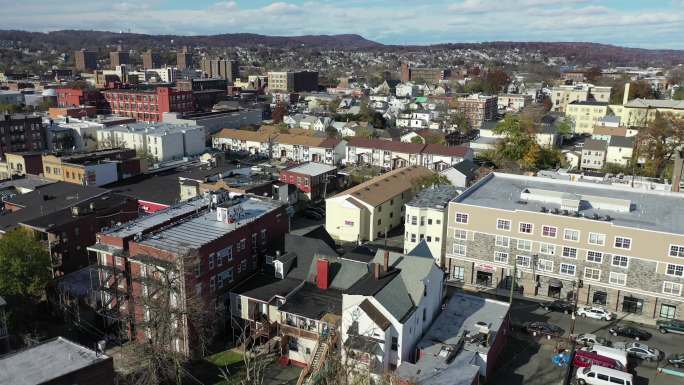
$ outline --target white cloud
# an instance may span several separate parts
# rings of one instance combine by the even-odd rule
[[[293,4],[282,2],[276,2],[263,7],[262,10],[264,12],[274,14],[289,14],[301,11],[299,7]]]

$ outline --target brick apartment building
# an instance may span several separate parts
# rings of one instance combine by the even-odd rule
[[[75,69],[79,71],[91,71],[97,69],[97,52],[83,49],[74,52]]]
[[[447,69],[437,68],[419,68],[411,67],[406,63],[401,63],[401,82],[416,81],[430,81],[437,82],[448,79],[451,74],[451,71]]]
[[[154,277],[158,269],[178,269],[178,276],[183,277],[179,295],[184,305],[187,301],[196,300],[208,310],[215,310],[219,320],[230,309],[228,291],[237,284],[251,276],[263,262],[263,258],[282,247],[285,235],[289,229],[288,217],[282,204],[269,198],[248,195],[222,200],[222,195],[212,195],[210,199],[200,198],[191,200],[98,234],[97,243],[88,248],[98,262],[100,282],[103,290],[102,311],[126,327],[129,337],[143,342],[149,337],[140,325],[149,319],[141,307],[149,290],[145,280]],[[177,340],[169,342],[176,351],[189,355],[194,351],[188,317],[184,317],[179,323]],[[192,254],[192,262],[187,258]]]
[[[491,96],[475,94],[469,96],[456,98],[456,107],[457,111],[465,116],[472,128],[478,129],[482,126],[483,122],[494,120],[497,114],[498,108],[498,100],[497,96]]]
[[[95,107],[98,113],[103,114],[108,112],[109,108],[101,92],[97,90],[86,90],[74,88],[57,88],[57,107],[64,108],[86,106],[91,106]]]
[[[117,66],[124,65],[128,65],[130,62],[129,57],[129,53],[124,51],[114,51],[110,52],[110,67],[112,68],[116,68]]]
[[[295,185],[299,191],[306,195],[308,199],[313,200],[323,197],[326,192],[332,190],[334,183],[334,179],[337,173],[337,167],[321,163],[311,162],[289,168],[281,171],[280,180],[285,183]]]
[[[190,112],[194,110],[193,95],[192,91],[181,91],[168,87],[158,87],[153,90],[121,89],[115,89],[104,91],[103,94],[106,101],[109,105],[111,113],[121,116],[125,116],[137,119],[140,122],[161,122],[163,113],[166,112]]]
[[[218,58],[219,59],[212,59],[204,58],[201,62],[201,70],[207,78],[222,79],[232,82],[239,78],[239,64],[237,60],[230,60]]]
[[[149,50],[142,54],[143,69],[160,68],[161,66],[161,58],[160,53]]]
[[[15,152],[38,151],[45,149],[46,145],[45,136],[45,127],[42,122],[42,118],[36,115],[18,114],[11,115],[5,114],[0,117],[0,157],[4,157],[5,152]]]
[[[270,92],[297,92],[318,91],[318,72],[314,71],[304,71],[268,72],[268,87]]]
[[[449,203],[445,268],[452,283],[483,290],[508,292],[515,265],[515,279],[518,293],[527,297],[543,299],[558,298],[571,299],[576,291],[579,304],[604,306],[611,311],[651,318],[682,318],[684,275],[684,230],[680,224],[684,213],[684,195],[677,193],[639,190],[587,182],[564,181],[507,174],[491,173]]]

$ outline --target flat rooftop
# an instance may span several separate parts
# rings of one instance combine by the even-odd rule
[[[550,210],[563,208],[561,204],[551,202],[551,195],[580,200],[577,212],[580,216],[592,219],[596,216],[606,221],[610,216],[610,222],[617,226],[636,228],[680,234],[684,234],[684,194],[658,191],[649,191],[618,186],[587,182],[577,182],[499,173],[491,173],[458,196],[452,202],[468,205],[514,211],[541,212],[543,207]],[[544,201],[531,199],[525,200],[521,199],[521,194],[526,191],[544,191],[550,200]],[[592,205],[592,200],[600,203]],[[568,214],[573,217],[574,212]]]
[[[416,346],[421,352],[421,358],[415,365],[408,362],[400,364],[395,374],[406,379],[412,379],[420,384],[441,385],[470,385],[480,370],[479,365],[482,360],[477,358],[478,354],[486,355],[497,336],[499,330],[509,311],[509,304],[502,302],[470,295],[457,293],[452,297]],[[485,324],[489,331],[486,344],[471,342],[470,337],[480,334],[480,327],[477,323]]]
[[[115,132],[119,132],[146,133],[150,135],[161,135],[190,130],[202,129],[202,126],[183,124],[159,123],[132,123],[128,124],[125,124],[103,128],[105,130]]]
[[[105,355],[97,354],[92,350],[60,337],[51,340],[6,356],[0,359],[0,384],[15,385],[32,385],[44,383],[73,372],[80,370],[110,358]]]
[[[417,193],[416,196],[406,205],[411,207],[426,208],[431,208],[440,210],[444,210],[448,206],[448,202],[450,201],[458,195],[458,190],[455,186],[449,185],[435,185],[427,188]]]
[[[321,163],[310,162],[300,165],[291,168],[284,171],[288,171],[305,175],[314,176],[320,175],[337,169],[335,168],[337,167]]]
[[[205,211],[199,215],[182,220],[179,224],[146,236],[140,243],[147,246],[176,253],[186,250],[199,248],[233,231],[246,223],[257,219],[281,206],[281,202],[265,198],[264,199],[251,196],[241,197],[239,202],[230,206],[230,211],[242,213],[236,222],[217,221],[217,212],[213,210]]]
[[[285,312],[305,317],[311,319],[321,320],[328,313],[342,316],[342,291],[331,288],[324,290],[319,288],[314,284],[307,282],[298,290],[287,298],[286,303],[280,309],[281,312]]]

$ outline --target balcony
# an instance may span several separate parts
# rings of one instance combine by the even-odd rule
[[[319,337],[318,333],[314,331],[310,331],[305,329],[301,329],[297,327],[284,324],[280,324],[280,329],[283,334],[298,337],[314,340],[317,340]]]

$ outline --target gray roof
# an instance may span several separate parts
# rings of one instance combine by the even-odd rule
[[[600,151],[606,151],[608,143],[607,141],[594,139],[587,139],[584,143],[583,150]]]
[[[625,106],[629,107],[640,108],[661,108],[680,109],[684,109],[684,100],[671,100],[649,99],[642,99],[639,98],[631,100]]]
[[[407,206],[422,208],[431,208],[443,210],[447,207],[449,201],[459,194],[456,187],[451,185],[435,185],[422,190],[417,193],[413,199],[407,203]]]
[[[453,168],[457,170],[462,174],[467,177],[474,177],[476,173],[479,168],[479,166],[469,159],[464,159],[464,160],[452,166]]]
[[[660,231],[684,235],[684,194],[668,192],[644,190],[587,182],[577,182],[499,173],[492,173],[472,186],[453,200],[462,204],[493,208],[512,211],[517,210],[535,212],[540,212],[542,207],[549,209],[560,208],[557,204],[532,201],[521,203],[521,192],[526,189],[537,189],[561,193],[608,199],[618,198],[630,202],[630,207],[628,212],[594,208],[589,205],[581,205],[578,213],[584,217],[591,218],[596,214],[602,218],[609,216],[612,225],[627,227]]]
[[[335,168],[337,167],[321,163],[310,162],[285,170],[288,171],[306,175],[315,176],[323,174],[337,169]]]
[[[494,343],[503,322],[508,313],[509,307],[506,303],[460,293],[453,296],[418,343],[416,348],[420,350],[421,359],[414,364],[407,362],[402,363],[397,369],[395,375],[405,379],[411,379],[419,384],[442,385],[470,385],[479,372],[479,364],[483,362],[477,358],[478,353],[486,355],[489,349]],[[473,336],[479,333],[478,321],[486,323],[490,331],[487,345],[467,343],[467,335]],[[458,348],[464,342],[460,351],[454,351],[455,356],[452,361],[448,355],[442,355],[444,348]]]
[[[634,148],[634,137],[612,136],[611,135],[609,143],[609,147]]]
[[[56,338],[6,356],[0,359],[0,384],[13,385],[34,385],[44,383],[65,375],[85,368],[102,361],[110,358],[102,354],[98,355],[93,351],[61,337]]]
[[[130,123],[116,126],[100,128],[98,130],[102,131],[121,132],[145,133],[148,135],[160,136],[175,133],[180,133],[189,130],[205,129],[201,126],[183,124],[157,123]]]

